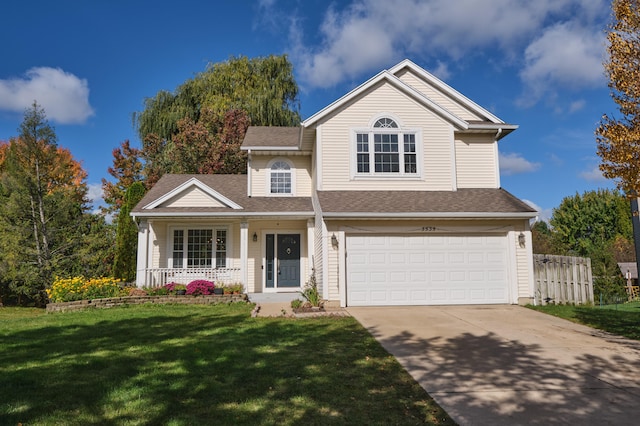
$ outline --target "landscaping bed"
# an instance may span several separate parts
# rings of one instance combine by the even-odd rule
[[[50,303],[46,305],[46,312],[58,312],[73,311],[91,308],[109,308],[117,306],[136,305],[151,303],[152,304],[213,304],[249,301],[246,294],[228,294],[226,295],[202,295],[198,296],[182,295],[148,296],[130,296],[106,298],[102,298],[56,303]]]

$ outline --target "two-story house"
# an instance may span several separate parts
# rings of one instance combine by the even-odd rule
[[[243,283],[249,293],[299,291],[313,272],[323,298],[339,306],[526,303],[533,302],[533,268],[529,222],[536,211],[500,187],[497,142],[516,129],[408,60],[382,72],[301,123],[300,127],[249,127],[242,147],[249,155],[247,175],[164,175],[131,213],[139,221],[138,286],[158,286],[170,281],[186,283],[197,278]]]

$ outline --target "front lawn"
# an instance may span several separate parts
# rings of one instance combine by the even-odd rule
[[[640,302],[632,302],[623,304],[615,305],[589,307],[583,306],[560,305],[530,306],[530,308],[592,327],[632,339],[640,340]]]
[[[247,424],[256,425],[385,424],[454,424],[448,416],[377,342],[353,318],[316,318],[312,319],[250,318],[251,305],[148,305],[47,315],[37,310],[0,308],[0,424],[64,425],[142,425]]]

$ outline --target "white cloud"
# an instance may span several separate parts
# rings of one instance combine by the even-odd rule
[[[524,202],[533,208],[538,212],[538,216],[535,218],[535,222],[540,221],[544,221],[548,223],[550,218],[551,218],[553,213],[553,209],[552,208],[544,209],[532,201],[531,200],[523,199],[522,201]]]
[[[604,57],[605,35],[603,31],[598,32],[580,25],[576,22],[565,22],[544,30],[543,34],[529,45],[524,52],[525,58],[525,65],[519,76],[525,85],[525,92],[519,102],[526,106],[536,102],[554,87],[559,86],[572,88],[593,87],[600,85],[605,81],[602,64]]]
[[[569,111],[568,111],[570,114],[578,111],[583,109],[586,105],[586,101],[582,99],[572,102],[569,107]]]
[[[59,68],[41,67],[35,67],[28,70],[22,78],[0,79],[0,109],[20,113],[31,106],[35,101],[44,108],[48,119],[63,124],[75,124],[85,122],[94,112],[89,102],[89,89],[87,80],[78,77]]]
[[[437,63],[437,67],[429,72],[440,79],[444,81],[445,81],[451,77],[451,73],[446,63],[439,61]]]
[[[521,75],[529,90],[535,90],[536,100],[545,93],[548,85],[569,83],[577,85],[592,84],[602,81],[601,61],[604,50],[603,24],[609,17],[609,3],[605,0],[570,0],[492,0],[489,8],[486,3],[475,0],[355,0],[341,9],[332,6],[325,14],[319,29],[319,43],[309,44],[297,23],[303,21],[293,13],[289,19],[293,61],[302,84],[310,88],[332,86],[365,73],[375,72],[405,57],[418,58],[449,76],[448,62],[483,53],[482,49],[489,49],[501,57],[502,61],[524,66]]]
[[[505,176],[515,175],[516,174],[533,172],[539,169],[540,163],[531,162],[527,160],[518,153],[499,153],[500,173]]]
[[[607,180],[602,174],[602,173],[597,165],[590,169],[579,173],[579,177],[587,181],[592,182],[606,182]]]
[[[103,204],[103,191],[101,183],[91,183],[87,185],[88,190],[87,197],[94,205]]]

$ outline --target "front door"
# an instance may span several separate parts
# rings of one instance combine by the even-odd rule
[[[300,234],[267,234],[265,239],[266,245],[266,288],[295,288],[300,287]]]

